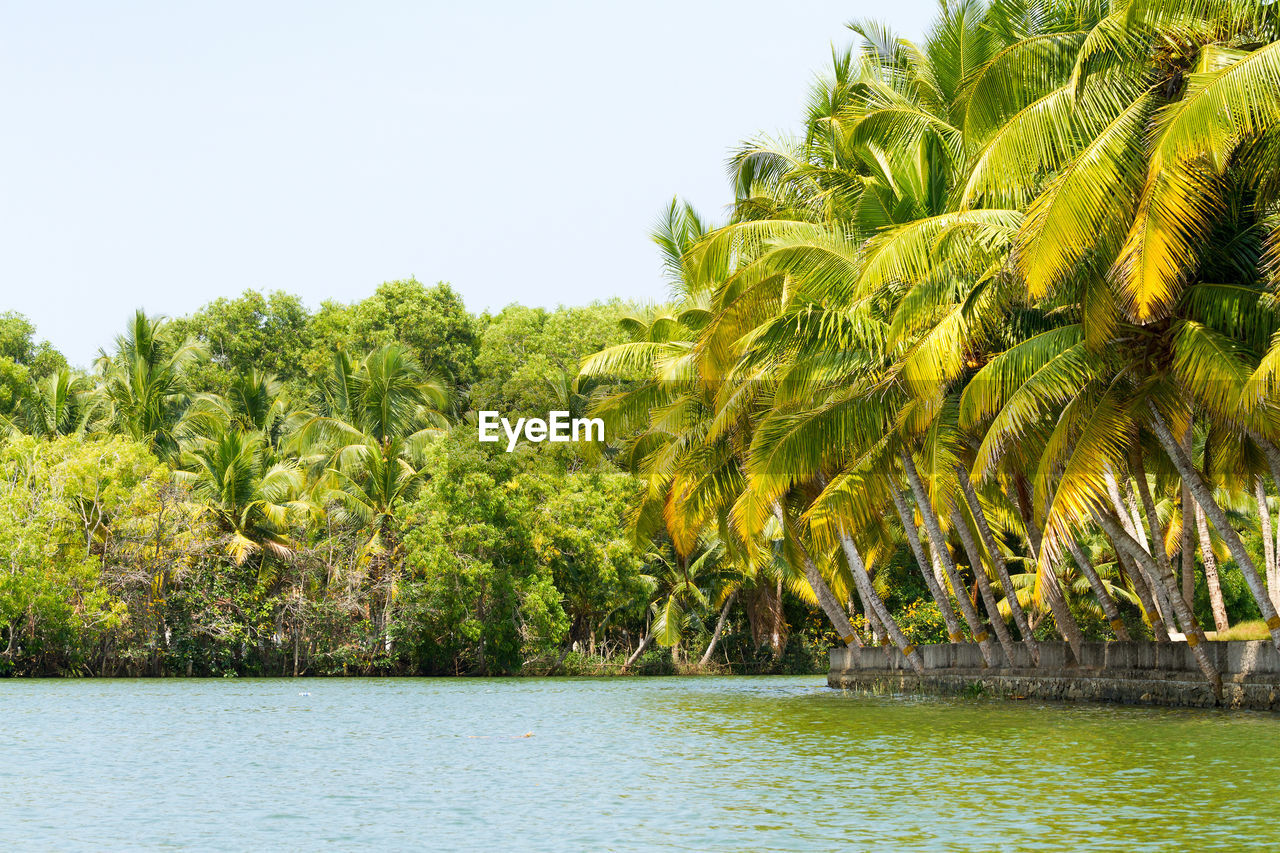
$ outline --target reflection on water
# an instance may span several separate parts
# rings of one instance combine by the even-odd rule
[[[830,850],[834,849],[1049,850],[1280,849],[1280,822],[1272,818],[1280,752],[1280,717],[1254,714],[848,694],[830,690],[820,678],[637,679],[0,681],[0,836],[6,849],[355,847],[508,850]]]

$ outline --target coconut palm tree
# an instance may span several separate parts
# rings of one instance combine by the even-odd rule
[[[288,532],[292,523],[305,521],[315,510],[305,495],[305,479],[302,471],[291,461],[274,461],[274,452],[262,432],[245,432],[233,425],[214,437],[198,438],[189,443],[183,454],[189,473],[186,478],[193,483],[193,493],[230,537],[229,552],[238,565],[257,553],[284,560],[291,556],[293,549]]]
[[[814,90],[801,138],[751,141],[732,159],[735,205],[728,225],[663,246],[699,312],[679,337],[644,346],[647,376],[678,379],[683,399],[650,384],[650,397],[709,424],[649,458],[669,473],[722,438],[733,461],[732,520],[743,541],[759,540],[767,522],[786,530],[799,562],[816,567],[843,550],[850,582],[863,592],[860,547],[868,547],[890,506],[945,618],[951,594],[974,636],[986,639],[980,603],[1009,656],[1015,628],[1035,656],[1031,626],[1045,607],[1078,654],[1082,637],[1066,601],[1086,587],[1118,638],[1128,635],[1120,612],[1137,598],[1159,639],[1182,630],[1212,684],[1218,679],[1185,595],[1195,554],[1192,517],[1202,511],[1239,565],[1279,644],[1280,622],[1267,593],[1277,587],[1276,547],[1260,573],[1185,444],[1196,425],[1224,448],[1213,479],[1230,493],[1251,495],[1269,540],[1265,475],[1280,485],[1280,422],[1275,385],[1280,374],[1280,320],[1266,295],[1280,249],[1278,17],[1272,5],[1230,0],[948,4],[921,45],[871,23],[854,23],[861,47],[833,54],[832,69]],[[1081,544],[1100,531],[1111,541],[1116,566],[1100,568]],[[1010,574],[1006,548],[1029,551],[1035,582]],[[959,564],[968,563],[979,601],[969,599]],[[699,492],[675,492],[677,505]]]
[[[124,334],[116,337],[114,353],[101,351],[97,363],[99,387],[106,405],[106,419],[111,429],[148,444],[159,458],[170,461],[177,461],[182,440],[201,428],[215,426],[220,419],[218,408],[210,398],[198,395],[189,387],[188,369],[207,354],[203,346],[192,339],[179,342],[171,340],[163,317],[151,318],[138,309]]]
[[[34,381],[20,404],[14,424],[20,430],[34,436],[49,439],[65,435],[81,435],[90,430],[94,419],[99,416],[103,403],[101,396],[95,393],[91,379],[63,367],[40,380]]]
[[[316,472],[315,501],[332,506],[337,521],[357,527],[362,538],[360,553],[371,595],[370,617],[377,635],[384,636],[391,614],[402,556],[395,522],[397,509],[416,495],[426,473],[422,467],[427,443],[444,424],[449,395],[443,383],[427,374],[403,345],[389,344],[373,351],[354,364],[344,352],[335,353],[333,370],[323,383],[317,412],[304,421],[289,444],[302,452],[302,463]]]

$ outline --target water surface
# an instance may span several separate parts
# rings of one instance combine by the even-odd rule
[[[850,694],[828,689],[821,678],[517,679],[321,679],[0,681],[0,845],[5,849],[267,849],[688,850],[1280,850],[1280,822],[1273,817],[1280,770],[1280,717],[1260,714]]]

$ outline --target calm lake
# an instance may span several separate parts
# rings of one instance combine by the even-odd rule
[[[333,848],[525,850],[981,850],[1199,850],[1280,849],[1275,806],[1280,770],[1280,718],[1256,714],[843,694],[817,677],[757,678],[240,680],[0,681],[0,840],[4,849],[212,848],[242,850]]]

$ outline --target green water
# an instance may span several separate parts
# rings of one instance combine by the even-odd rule
[[[1275,818],[1276,784],[1280,777],[1280,718],[1256,714],[842,694],[815,678],[604,679],[0,681],[0,843],[4,850],[183,848],[224,849],[730,850],[1197,850],[1280,849],[1280,821]]]

